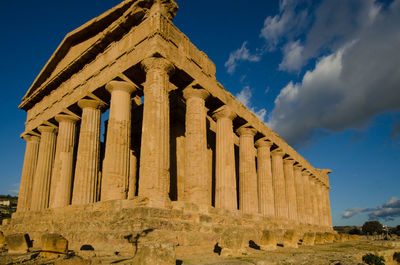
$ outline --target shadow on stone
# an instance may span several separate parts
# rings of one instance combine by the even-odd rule
[[[258,245],[252,240],[250,240],[249,243],[249,247],[254,249],[259,250],[261,249],[259,245]]]
[[[154,231],[154,229],[152,228],[148,229],[146,229],[139,233],[134,236],[131,234],[127,236],[123,237],[127,239],[129,243],[131,243],[135,245],[135,250],[134,257],[136,256],[138,249],[138,242],[141,237],[145,237],[148,234]]]
[[[183,261],[181,260],[176,260],[176,265],[182,265],[183,263]]]
[[[80,250],[85,251],[94,251],[94,250],[93,246],[92,246],[88,244],[84,244],[86,245],[82,245],[80,249]]]
[[[214,248],[213,252],[219,254],[217,255],[221,255],[222,248],[217,244],[219,243],[216,243],[214,247]]]

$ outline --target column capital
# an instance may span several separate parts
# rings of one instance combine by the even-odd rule
[[[81,109],[88,108],[96,109],[100,109],[104,107],[104,103],[100,101],[91,99],[82,99],[78,101],[78,105]]]
[[[250,126],[246,124],[247,125],[244,125],[238,128],[236,131],[239,135],[240,136],[249,136],[254,137],[256,135],[257,131],[257,130]]]
[[[55,120],[60,123],[61,122],[66,121],[70,121],[74,123],[76,123],[79,119],[80,118],[71,115],[63,114],[59,114],[55,116]]]
[[[120,90],[121,91],[125,91],[130,94],[138,90],[138,86],[134,85],[133,83],[129,83],[125,81],[121,81],[113,80],[109,82],[108,82],[105,87],[108,92],[111,93],[114,91]]]
[[[311,173],[306,169],[302,171],[302,175],[305,176],[309,176]]]
[[[284,159],[283,160],[284,165],[285,164],[294,165],[295,161],[292,159],[294,158],[288,157]]]
[[[309,178],[314,184],[315,182],[316,177],[311,173],[309,174]]]
[[[58,130],[57,128],[45,125],[42,125],[38,127],[39,132],[43,133],[44,132],[56,133]]]
[[[271,156],[279,156],[283,157],[285,153],[281,150],[283,149],[278,148],[276,150],[275,148],[272,152],[271,150]]]
[[[226,105],[223,106],[214,111],[212,117],[216,120],[218,120],[222,118],[227,118],[232,120],[237,116],[236,113],[234,113],[230,107]]]
[[[300,172],[303,168],[301,164],[298,163],[294,165],[294,169],[296,170],[300,170]]]
[[[268,147],[270,148],[273,144],[269,139],[265,138],[260,138],[262,139],[258,139],[255,143],[255,146],[258,148],[262,147],[266,146],[264,147]]]
[[[165,71],[168,75],[173,74],[175,68],[173,64],[173,63],[166,59],[161,57],[150,57],[141,61],[141,64],[144,71],[147,72],[151,70],[158,70]]]
[[[210,93],[206,90],[202,88],[195,88],[191,86],[187,87],[183,90],[183,96],[185,100],[189,100],[187,99],[195,97],[197,98],[200,98],[204,100],[209,97]]]
[[[35,142],[40,142],[40,138],[39,136],[26,134],[27,135],[22,136],[22,137],[27,143],[28,141]]]

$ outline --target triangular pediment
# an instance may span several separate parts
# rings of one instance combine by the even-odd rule
[[[41,93],[40,88],[50,81],[65,73],[66,68],[70,73],[75,71],[90,59],[100,53],[113,41],[109,35],[113,34],[122,35],[130,31],[126,24],[130,26],[141,22],[150,8],[156,0],[126,0],[118,5],[95,18],[73,31],[67,34],[61,43],[48,61],[31,86],[23,98],[20,108],[27,110],[34,104],[31,100],[37,93]]]

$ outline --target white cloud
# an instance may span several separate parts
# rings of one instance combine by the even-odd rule
[[[350,38],[332,53],[322,57],[317,62],[314,69],[306,72],[301,82],[297,83],[290,82],[280,93],[275,101],[275,106],[270,115],[268,124],[274,129],[286,140],[293,144],[297,144],[308,140],[319,129],[336,132],[342,131],[349,128],[362,129],[372,118],[381,113],[400,110],[400,68],[398,64],[400,60],[400,54],[398,50],[400,46],[400,37],[398,30],[400,23],[400,0],[395,0],[388,8],[373,15],[373,19],[369,18],[369,26],[359,30],[354,39]],[[376,10],[376,5],[369,5]]]
[[[271,51],[275,50],[277,46],[282,40],[286,39],[290,39],[294,36],[296,36],[300,33],[307,23],[308,19],[308,9],[296,10],[297,7],[305,1],[303,0],[281,0],[280,3],[280,13],[274,16],[269,16],[265,19],[263,27],[259,35],[266,41],[268,49]]]
[[[368,211],[368,208],[351,208],[349,209],[348,209],[344,212],[342,214],[342,218],[347,219],[348,219],[359,214],[363,212]]]
[[[304,47],[300,44],[300,41],[296,41],[294,42],[290,42],[285,45],[283,49],[283,55],[284,57],[282,61],[279,66],[279,70],[283,70],[291,72],[292,71],[298,70],[302,67],[304,62],[302,56],[303,51]]]
[[[251,102],[252,92],[249,86],[245,86],[239,93],[234,96],[242,103],[260,119],[260,120],[265,121],[265,118],[267,113],[266,109],[263,108],[258,110],[258,111],[252,106]]]
[[[348,43],[357,39],[374,23],[380,12],[382,6],[375,0],[338,0],[334,1],[330,0],[322,0],[320,4],[315,11],[315,21],[307,33],[304,39],[302,49],[300,54],[298,54],[295,61],[292,60],[292,66],[286,63],[287,58],[293,57],[293,49],[283,49],[283,58],[281,70],[292,71],[299,71],[307,62],[310,58],[316,58],[322,54],[328,52],[333,53]],[[300,32],[296,37],[302,37]]]
[[[234,73],[236,68],[239,61],[243,61],[256,62],[260,61],[262,55],[258,54],[251,54],[249,50],[247,48],[247,41],[245,41],[240,48],[230,53],[229,59],[225,62],[225,67],[227,68],[227,72],[231,74],[233,74]]]
[[[342,218],[347,219],[357,215],[361,213],[368,212],[369,212],[368,216],[370,220],[375,220],[379,219],[388,220],[394,220],[395,217],[399,217],[400,215],[400,198],[394,197],[393,197],[388,201],[386,202],[381,205],[374,208],[351,208],[342,213]]]

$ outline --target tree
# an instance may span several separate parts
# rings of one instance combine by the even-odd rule
[[[366,221],[362,227],[362,230],[364,234],[369,234],[371,235],[375,233],[380,234],[383,232],[383,228],[382,224],[378,221]]]
[[[349,229],[348,234],[353,235],[361,235],[361,233],[360,229],[356,228],[354,228],[350,230]]]
[[[390,231],[391,234],[395,234],[399,236],[400,236],[400,225],[397,225],[397,227],[391,228]]]

